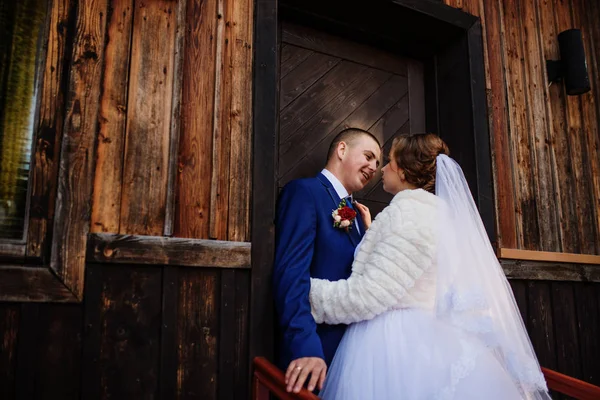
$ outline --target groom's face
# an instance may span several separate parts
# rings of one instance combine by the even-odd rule
[[[343,150],[341,159],[343,174],[342,183],[350,193],[360,191],[373,177],[379,166],[381,153],[378,144],[371,137],[366,136],[360,136],[345,146]]]

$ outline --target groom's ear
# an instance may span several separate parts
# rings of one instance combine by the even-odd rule
[[[340,141],[337,146],[337,154],[340,159],[343,158],[343,157],[347,150],[347,146],[346,142],[342,141]]]

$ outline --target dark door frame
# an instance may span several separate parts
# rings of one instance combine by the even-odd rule
[[[276,178],[279,114],[279,20],[284,18],[402,55],[423,60],[425,67],[426,123],[428,131],[437,133],[448,143],[453,157],[461,164],[473,193],[490,239],[495,241],[493,188],[491,166],[492,162],[486,103],[484,57],[480,19],[432,0],[374,0],[355,5],[338,0],[257,0],[255,4],[253,130],[253,174],[251,294],[249,332],[250,359],[259,355],[271,357],[273,353],[273,307],[271,293],[271,277],[274,243],[274,220],[277,190]]]

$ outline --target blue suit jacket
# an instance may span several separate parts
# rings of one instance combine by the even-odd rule
[[[317,325],[312,317],[309,300],[310,277],[332,280],[347,279],[350,275],[355,249],[364,231],[361,218],[357,217],[360,229],[360,233],[354,228],[349,231],[333,227],[332,211],[338,207],[340,199],[328,179],[320,173],[317,177],[291,181],[283,189],[279,198],[276,219],[276,242],[273,281],[274,297],[281,333],[280,366],[285,369],[290,361],[302,357],[320,357],[330,364],[340,341],[346,329],[346,325]]]

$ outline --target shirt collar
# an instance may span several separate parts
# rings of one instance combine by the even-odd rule
[[[326,169],[323,169],[321,172],[329,181],[333,186],[338,196],[342,199],[349,196],[349,194],[345,187],[344,187],[335,175]]]

